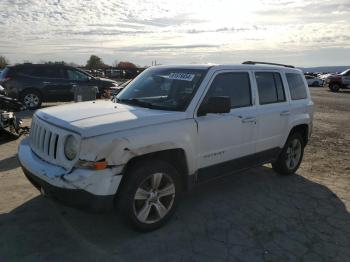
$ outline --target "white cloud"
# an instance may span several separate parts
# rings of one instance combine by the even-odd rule
[[[311,0],[247,0],[238,2],[230,0],[195,0],[189,1],[151,0],[116,0],[112,1],[102,0],[1,0],[0,5],[0,55],[7,55],[12,62],[52,60],[65,60],[84,63],[92,53],[102,56],[106,62],[111,63],[116,59],[121,60],[128,59],[140,64],[150,64],[154,58],[163,63],[214,62],[223,63],[238,62],[248,59],[263,59],[308,66],[319,64],[347,64],[350,58],[350,3],[346,0],[321,1]],[[342,57],[338,55],[340,51],[346,52]],[[318,58],[310,60],[317,52]],[[330,59],[330,52],[334,54],[334,59]]]

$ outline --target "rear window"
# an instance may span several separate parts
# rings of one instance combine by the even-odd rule
[[[305,85],[303,79],[301,75],[296,73],[287,73],[286,75],[292,100],[298,100],[307,98],[306,86]]]

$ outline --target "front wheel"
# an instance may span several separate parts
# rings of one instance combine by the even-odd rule
[[[299,167],[302,161],[304,150],[304,142],[302,137],[299,133],[295,133],[291,135],[290,135],[279,157],[276,162],[272,163],[273,169],[279,174],[283,175],[287,175],[294,174]]]
[[[338,84],[331,84],[330,87],[329,87],[332,92],[338,92],[340,88],[340,85]]]
[[[118,194],[118,202],[119,210],[125,221],[136,229],[142,231],[152,231],[162,226],[174,213],[180,191],[179,175],[176,169],[166,162],[158,160],[151,161],[142,161],[135,166],[126,174],[127,180],[120,192]]]

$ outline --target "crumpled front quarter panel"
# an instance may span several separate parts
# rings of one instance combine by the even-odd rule
[[[108,162],[109,165],[125,165],[132,158],[150,153],[179,148],[184,150],[190,173],[196,169],[195,157],[197,149],[197,128],[193,119],[185,119],[139,128],[135,128],[106,135],[88,138],[82,141],[80,159],[88,161],[98,161],[104,159]]]

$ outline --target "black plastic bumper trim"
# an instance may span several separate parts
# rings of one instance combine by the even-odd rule
[[[97,212],[107,211],[113,209],[114,195],[110,195],[102,196],[92,194],[84,190],[78,189],[70,189],[58,187],[54,186],[39,178],[22,166],[23,171],[25,175],[34,187],[36,187],[40,192],[42,188],[46,195],[55,199],[69,206],[76,207],[86,210]]]

